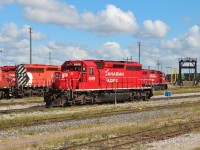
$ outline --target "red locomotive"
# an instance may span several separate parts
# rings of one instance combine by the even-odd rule
[[[59,71],[61,68],[61,66],[57,66],[41,64],[29,64],[23,65],[25,64],[21,64],[16,66],[16,84],[17,90],[15,90],[15,95],[22,97],[25,95],[29,95],[27,96],[34,95],[42,95],[44,90],[44,88],[50,88],[52,85],[54,81],[54,73],[55,71]]]
[[[61,70],[61,66],[57,66],[40,64],[19,64],[21,65],[13,66],[7,66],[1,67],[0,74],[0,84],[1,90],[0,88],[1,94],[2,99],[3,97],[8,98],[12,96],[15,97],[20,97],[34,95],[42,95],[44,90],[44,88],[50,88],[52,85],[54,81],[54,72],[57,71]],[[1,88],[4,87],[5,89]]]
[[[145,100],[150,98],[153,95],[151,86],[143,86],[142,71],[142,65],[136,62],[116,61],[90,60],[73,60],[64,62],[61,67],[61,71],[55,73],[55,82],[54,86],[46,91],[44,95],[44,99],[47,107],[56,106],[67,106],[79,104],[96,103],[112,102],[116,99],[117,102],[124,101],[131,101],[135,99],[141,99]]]
[[[168,85],[166,80],[165,73],[161,71],[157,70],[153,70],[143,69],[143,84],[146,85],[152,85],[155,90],[164,90],[168,88]]]
[[[11,86],[12,88],[15,84],[15,66],[2,66],[4,67],[0,67],[0,98],[9,97],[11,96]]]

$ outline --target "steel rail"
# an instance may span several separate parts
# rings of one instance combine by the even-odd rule
[[[67,149],[68,150],[84,148],[88,148],[90,149],[94,148],[105,149],[115,149],[120,148],[120,150],[122,146],[127,146],[133,144],[140,143],[144,143],[151,142],[157,140],[162,140],[167,139],[184,134],[197,128],[200,128],[200,120],[195,121],[183,123],[180,123],[169,126],[165,126],[148,130],[146,130],[135,132],[110,138],[103,139],[86,143],[76,145],[72,146],[67,146],[60,148],[59,149],[59,150],[63,150]],[[161,134],[161,133],[158,132],[163,129],[169,128],[173,128],[175,127],[179,127],[179,129]],[[120,142],[114,140],[119,140],[123,141],[123,138],[129,138],[130,142],[126,142],[126,140],[124,140],[125,142],[118,144],[117,144],[114,143],[119,143]],[[112,141],[115,145],[110,146],[108,143],[105,143],[106,142],[107,142],[111,143]],[[103,147],[99,147],[100,144]],[[158,133],[155,133],[156,130]],[[106,145],[106,147],[104,146],[102,145]]]
[[[14,109],[0,110],[0,114],[5,114],[18,112],[26,110],[30,110],[30,111],[39,109],[43,108],[46,109],[45,106],[42,105],[42,106],[31,107],[19,109]],[[167,100],[168,101],[174,99],[189,98],[191,98],[200,97],[200,95],[190,95],[188,96],[174,96],[169,98],[165,97],[161,97],[151,98],[150,102],[151,101]],[[15,102],[13,103],[16,104],[28,104],[24,102],[21,103],[20,101],[19,103]],[[1,105],[3,106],[5,105],[6,106],[4,103],[0,103],[0,107]],[[36,103],[42,103],[37,101],[36,101]],[[132,101],[135,102],[141,102],[139,101]],[[33,102],[32,100],[31,104]],[[85,106],[83,105],[82,105],[83,107]],[[79,106],[81,105],[76,105]]]
[[[187,107],[191,106],[196,105],[198,106],[200,103],[200,101],[195,101],[197,102],[189,102],[177,104],[164,105],[160,106],[142,107],[142,109],[138,108],[122,110],[118,110],[110,112],[99,112],[94,114],[90,114],[90,116],[80,116],[73,118],[75,117],[66,117],[66,116],[50,118],[39,120],[35,120],[35,122],[32,122],[24,124],[17,124],[9,126],[2,126],[1,125],[0,130],[5,130],[5,129],[21,127],[21,126],[26,127],[36,125],[48,124],[58,122],[62,122],[77,121],[87,119],[98,118],[111,116],[116,115],[121,115],[125,114],[136,113],[148,111],[153,111],[166,109],[170,109],[183,107]]]

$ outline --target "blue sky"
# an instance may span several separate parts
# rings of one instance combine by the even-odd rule
[[[118,60],[133,57],[133,61],[138,61],[138,48],[137,41],[141,41],[141,62],[146,69],[149,65],[153,69],[157,69],[156,61],[161,61],[163,70],[167,71],[166,67],[178,67],[178,58],[193,57],[199,60],[200,54],[200,0],[169,0],[165,1],[155,0],[145,0],[141,1],[137,0],[102,0],[98,2],[91,0],[36,0],[32,1],[22,0],[0,0],[0,47],[3,51],[0,55],[0,66],[13,65],[21,63],[30,63],[29,36],[29,27],[33,28],[32,39],[32,63],[42,63],[49,64],[49,52],[51,52],[51,60],[53,65],[61,65],[65,60],[72,59],[95,59]]]

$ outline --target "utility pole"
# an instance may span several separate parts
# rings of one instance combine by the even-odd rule
[[[159,66],[161,66],[161,71],[162,71],[162,61],[160,60],[159,59],[156,63],[157,67],[158,66],[158,70],[160,70],[159,68],[160,68]]]
[[[161,72],[162,70],[162,61],[160,61],[161,65]]]
[[[32,37],[31,36],[32,32],[32,28],[29,28],[30,38],[30,64],[32,64]]]
[[[159,69],[160,63],[159,59],[156,63],[157,67],[158,65],[158,71]]]
[[[51,65],[51,52],[49,52],[49,65]]]
[[[139,53],[139,64],[140,62],[140,50],[141,42],[140,41],[136,42],[138,43]]]

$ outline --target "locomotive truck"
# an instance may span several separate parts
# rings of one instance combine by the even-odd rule
[[[54,73],[55,71],[59,71],[61,68],[61,66],[48,65],[42,64],[18,64],[20,65],[12,66],[5,66],[0,68],[0,88],[1,98],[7,98],[14,97],[19,98],[21,97],[35,95],[42,96],[45,88],[47,88],[51,87],[54,81]]]
[[[44,94],[44,100],[46,103],[46,107],[59,106],[68,106],[80,104],[84,104],[105,103],[117,101],[118,102],[130,101],[143,99],[144,100],[148,100],[153,96],[152,87],[151,85],[143,85],[142,65],[136,62],[117,61],[97,60],[70,60],[63,63],[61,67],[61,71],[55,72],[55,80],[54,84],[51,88],[46,90]]]

